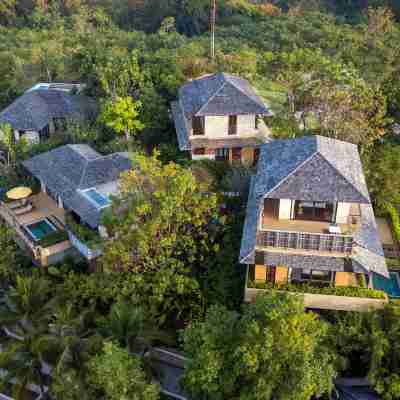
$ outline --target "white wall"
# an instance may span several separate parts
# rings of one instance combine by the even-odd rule
[[[347,220],[349,215],[351,203],[349,203],[339,202],[337,208],[336,223],[347,223]]]
[[[255,128],[255,115],[237,115],[237,135],[228,135],[229,121],[229,116],[205,116],[205,136],[212,138],[220,138],[244,136],[250,136],[259,132]]]
[[[197,160],[206,159],[215,160],[215,154],[197,154],[197,155],[192,153],[191,157],[192,157],[193,160]]]
[[[279,204],[279,219],[290,219],[291,217],[292,200],[290,199],[280,199]]]
[[[40,141],[40,137],[38,132],[32,131],[26,131],[24,135],[21,137],[24,138],[30,144],[38,144]]]
[[[205,119],[205,135],[208,137],[223,137],[228,135],[228,117],[224,116],[206,116]]]

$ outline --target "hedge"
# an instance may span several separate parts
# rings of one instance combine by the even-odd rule
[[[387,204],[386,203],[385,208],[390,217],[394,233],[396,239],[400,244],[400,216],[398,211],[395,206],[391,204]]]
[[[44,248],[49,247],[67,240],[69,239],[68,234],[66,231],[56,231],[51,233],[50,233],[45,236],[37,242],[38,245]]]
[[[271,290],[272,289],[284,291],[303,293],[317,294],[341,296],[356,297],[364,298],[385,299],[386,295],[384,291],[370,289],[359,287],[347,287],[343,286],[337,287],[332,286],[318,287],[305,283],[289,283],[280,285],[276,285],[266,282],[260,282],[248,281],[248,287],[250,288]]]

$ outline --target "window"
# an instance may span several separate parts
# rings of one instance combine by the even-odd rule
[[[193,154],[196,155],[204,155],[205,153],[205,148],[194,148],[193,150]]]
[[[215,154],[215,159],[218,161],[224,161],[229,160],[229,149],[227,148],[218,148],[220,149],[216,149]]]
[[[314,270],[310,269],[302,269],[301,274],[301,280],[310,280],[315,281],[330,282],[332,273],[331,271]]]
[[[228,133],[230,135],[236,135],[237,133],[237,116],[235,115],[231,116],[229,116],[229,120]]]
[[[336,207],[336,203],[326,202],[321,202],[305,201],[295,200],[294,219],[307,220],[311,220],[327,222],[333,222],[335,219]]]
[[[204,117],[200,117],[196,116],[192,118],[193,135],[199,136],[197,135],[204,135],[205,133],[205,121]]]
[[[49,139],[50,135],[50,132],[49,125],[47,125],[40,131],[39,132],[39,136],[41,141]]]

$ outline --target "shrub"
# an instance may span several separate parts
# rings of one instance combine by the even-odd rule
[[[385,210],[386,210],[391,220],[392,225],[394,234],[397,241],[398,242],[400,242],[400,216],[398,211],[394,205],[390,204],[386,204],[385,206]]]
[[[277,285],[267,282],[260,282],[248,281],[248,288],[265,289],[276,289],[282,291],[316,294],[332,295],[339,296],[344,296],[366,298],[385,299],[386,295],[383,291],[370,289],[359,287],[336,287],[332,286],[318,287],[305,283],[292,283]]]
[[[68,240],[68,233],[65,231],[57,231],[50,233],[38,241],[38,245],[44,248],[49,247],[62,242]]]

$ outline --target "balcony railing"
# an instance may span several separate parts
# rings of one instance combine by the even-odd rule
[[[348,235],[332,234],[306,233],[285,231],[269,230],[258,232],[257,237],[257,245],[261,247],[268,247],[291,250],[298,250],[336,253],[351,254],[353,247],[353,237]]]

